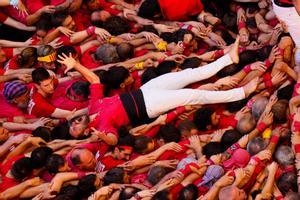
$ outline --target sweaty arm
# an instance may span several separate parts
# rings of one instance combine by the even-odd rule
[[[299,16],[300,14],[300,0],[293,0],[293,3],[298,14]]]

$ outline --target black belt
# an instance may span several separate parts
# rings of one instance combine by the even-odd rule
[[[125,110],[132,125],[137,125],[144,122],[149,120],[149,117],[147,113],[143,95],[141,90],[140,89],[132,92],[126,93],[121,94],[120,97],[121,100]]]
[[[277,6],[282,7],[294,7],[293,3],[291,1],[290,5],[289,3],[285,3],[281,2],[278,0],[274,0],[274,2]]]

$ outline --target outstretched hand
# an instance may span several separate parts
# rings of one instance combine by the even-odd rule
[[[57,61],[62,64],[66,66],[66,68],[64,72],[65,73],[66,73],[72,69],[74,68],[77,63],[75,59],[73,58],[71,53],[70,52],[68,57],[67,55],[63,53],[62,55],[58,55],[58,59],[59,58]]]

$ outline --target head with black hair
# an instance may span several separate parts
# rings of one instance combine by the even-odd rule
[[[65,11],[61,11],[63,12],[56,12],[51,15],[51,21],[54,27],[57,27],[62,26],[69,29],[74,31],[76,28],[75,23],[71,15]]]
[[[185,59],[183,63],[179,66],[182,70],[190,68],[196,68],[200,66],[202,62],[202,60],[200,58],[196,57],[193,57]]]
[[[103,24],[103,28],[108,31],[111,35],[120,35],[124,33],[128,33],[130,29],[129,23],[124,19],[118,16],[110,16]]]
[[[196,200],[198,197],[198,190],[197,186],[194,185],[194,184],[190,184],[186,186],[181,189],[179,193],[178,199],[181,200]]]
[[[51,130],[49,128],[40,126],[41,127],[39,127],[32,131],[32,135],[35,137],[39,137],[43,139],[44,141],[49,142],[52,138]]]
[[[105,186],[110,184],[113,183],[120,183],[118,184],[128,183],[129,181],[129,177],[127,173],[127,172],[124,171],[123,168],[118,168],[118,167],[110,170],[106,173],[103,179],[104,183],[103,185]]]
[[[215,110],[211,108],[205,107],[197,110],[194,115],[194,122],[200,132],[201,131],[208,130],[219,124],[219,118],[216,114]]]
[[[168,43],[176,42],[177,41],[176,36],[174,33],[170,32],[164,32],[160,34],[160,38],[161,38]]]
[[[211,143],[207,143],[203,148],[203,154],[208,158],[212,156],[213,155],[215,155],[223,152],[224,151],[223,146],[220,142],[209,142]]]
[[[224,148],[224,149],[228,149],[228,148],[239,140],[242,136],[242,134],[238,132],[238,131],[234,129],[229,129],[231,130],[226,130],[223,135],[221,139],[221,143],[223,144]]]
[[[172,200],[171,195],[168,190],[164,189],[166,190],[162,190],[156,193],[155,194],[152,198],[152,200],[171,200],[171,198]]]
[[[124,61],[128,59],[133,58],[134,54],[134,49],[133,45],[132,45],[128,43],[124,42],[120,44],[119,44],[116,49],[119,57],[120,59],[120,61]]]
[[[142,17],[143,18],[150,19],[154,19],[155,17],[156,16],[161,13],[160,6],[158,0],[145,0],[141,5],[138,12],[138,16]]]
[[[44,167],[48,158],[53,152],[54,151],[50,148],[45,146],[40,146],[42,147],[38,147],[32,151],[30,158],[32,167],[34,169],[38,169]]]
[[[68,122],[66,121],[67,122],[63,122],[54,127],[51,132],[52,139],[62,139],[66,140],[70,139],[74,139],[69,132],[70,126]]]
[[[184,44],[188,44],[186,45],[190,44],[190,42],[194,39],[194,35],[191,31],[184,29],[180,29],[174,33],[176,36],[176,43],[180,42],[181,40]]]
[[[278,188],[283,194],[284,196],[287,193],[291,191],[296,192],[298,192],[297,178],[297,174],[296,174],[293,172],[287,172],[282,174],[277,181],[277,184]]]
[[[133,187],[124,187],[126,188],[122,189],[119,197],[119,200],[127,200],[133,197],[136,193],[140,191],[141,190]]]
[[[45,167],[50,173],[55,174],[59,172],[64,172],[69,171],[69,168],[67,163],[64,158],[60,155],[56,154],[51,154],[46,161],[45,166]]]
[[[150,67],[146,69],[142,75],[141,78],[142,85],[146,83],[152,79],[156,78],[158,75],[156,71],[156,68],[152,67]]]
[[[141,136],[137,136],[135,139],[134,146],[135,151],[139,153],[145,154],[152,151],[154,148],[154,141],[149,137],[142,135]]]
[[[284,99],[286,100],[290,100],[292,97],[294,85],[288,84],[290,85],[288,85],[284,87],[279,89],[277,94],[278,100]]]
[[[160,76],[161,75],[175,71],[177,67],[177,63],[174,61],[164,61],[160,63],[159,64],[156,69],[156,73]]]
[[[226,104],[226,110],[230,112],[230,113],[234,113],[239,111],[240,110],[247,104],[248,100],[246,99],[241,99],[243,100],[233,101],[235,102],[230,102]]]
[[[23,49],[20,54],[17,55],[17,63],[23,68],[33,68],[37,63],[37,57],[38,57],[37,53],[37,49],[34,47],[28,47],[24,49]]]
[[[90,174],[83,177],[79,180],[78,187],[80,191],[81,195],[81,196],[86,198],[92,194],[92,193],[96,191],[96,189],[100,187],[101,185],[101,181],[99,177],[97,175],[93,174]]]
[[[57,57],[60,56],[64,55],[63,54],[67,55],[72,54],[72,57],[75,59],[79,58],[78,57],[78,53],[75,48],[76,47],[74,47],[70,45],[65,45],[60,47],[56,50],[57,56]],[[55,64],[58,67],[62,67],[62,66],[56,59]]]
[[[71,100],[74,101],[78,102],[82,102],[87,101],[90,94],[90,88],[89,90],[90,83],[86,81],[77,81],[73,83],[72,84],[67,90],[66,96]]]
[[[273,105],[271,110],[273,114],[273,119],[275,124],[283,124],[287,122],[287,118],[289,109],[289,104],[288,100],[287,100],[281,99],[283,100],[279,100]]]
[[[230,65],[229,65],[225,67],[217,73],[217,75],[219,78],[223,78],[224,77],[233,75],[239,71],[240,71],[240,70],[236,64],[232,64]]]
[[[178,128],[177,129],[174,125],[168,124],[161,126],[158,132],[158,136],[162,139],[163,139],[164,143],[175,142],[179,142],[181,138],[181,134]]]
[[[149,171],[147,175],[147,181],[153,186],[157,184],[167,173],[166,169],[163,167],[159,166],[155,166],[153,167],[149,170]]]
[[[21,181],[26,178],[30,176],[32,172],[33,169],[31,163],[31,159],[27,157],[23,157],[18,160],[13,164],[11,169],[10,171],[13,177],[17,180]]]
[[[91,17],[91,22],[94,26],[101,27],[102,27],[104,22],[112,16],[108,11],[104,10],[96,10],[92,12]]]
[[[39,68],[38,68],[33,71],[32,72],[32,79],[39,92],[46,94],[44,95],[49,95],[53,94],[55,88],[54,81],[54,77],[50,76],[49,72],[45,69],[46,68],[41,67]]]
[[[60,196],[68,198],[66,199],[71,198],[73,200],[80,199],[78,198],[80,195],[80,191],[78,187],[79,186],[70,185],[66,185],[68,186],[63,186],[60,191],[60,192],[57,196],[57,197]],[[69,197],[66,197],[67,196]]]

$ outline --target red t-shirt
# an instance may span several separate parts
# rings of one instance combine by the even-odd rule
[[[8,17],[8,16],[1,12],[0,13],[0,21],[2,24],[5,20],[6,22],[6,20]]]
[[[99,47],[95,46],[90,48],[84,52],[80,59],[80,63],[84,66],[89,69],[93,69],[100,66],[101,64],[102,66],[102,61],[94,61],[94,60],[92,55],[95,54],[96,50]]]
[[[123,160],[118,160],[113,158],[113,156],[109,155],[104,157],[101,160],[102,164],[105,166],[104,170],[109,170],[122,164],[126,162]]]
[[[47,4],[44,0],[25,0],[25,4],[27,9],[28,9],[29,13],[32,14],[36,12]]]
[[[18,69],[21,67],[18,63],[18,55],[16,55],[8,61],[4,68],[5,71],[9,70],[13,70]]]
[[[11,59],[13,56],[13,49],[15,48],[2,48],[3,52],[4,51],[6,58],[7,59]]]
[[[11,17],[15,19],[15,20],[20,22],[24,24],[27,24],[26,18],[28,17],[28,14],[19,12],[20,11],[16,8],[12,6],[4,6],[6,7],[2,7],[5,13],[6,14]]]

